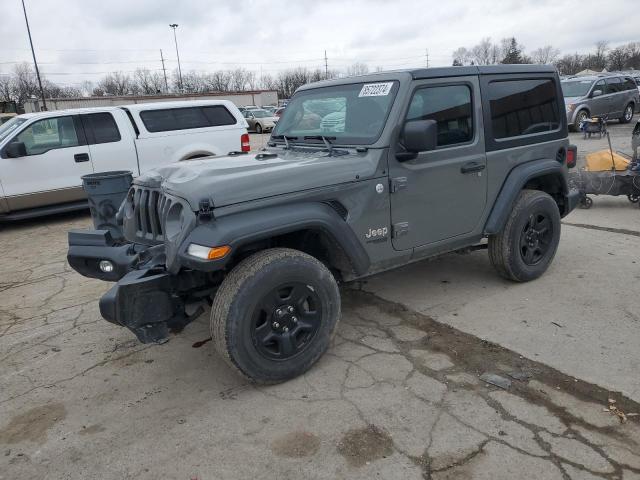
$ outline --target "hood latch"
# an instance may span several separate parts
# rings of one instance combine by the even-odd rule
[[[213,217],[213,207],[208,199],[200,200],[199,205],[198,218],[201,220],[211,220]]]

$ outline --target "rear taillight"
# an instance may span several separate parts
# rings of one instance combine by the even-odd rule
[[[248,152],[251,150],[250,143],[250,138],[248,133],[244,133],[241,137],[241,151],[244,152]]]
[[[577,156],[577,146],[573,145],[569,145],[566,155],[566,163],[568,168],[573,168],[576,166]]]

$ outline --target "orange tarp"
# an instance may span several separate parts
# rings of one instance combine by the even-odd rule
[[[586,166],[585,170],[593,172],[602,171],[611,171],[615,164],[615,171],[624,171],[630,163],[628,159],[617,153],[613,152],[613,154],[609,149],[586,154]]]

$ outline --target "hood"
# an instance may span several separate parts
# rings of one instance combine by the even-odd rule
[[[359,153],[354,150],[345,155],[328,156],[328,152],[313,148],[307,148],[303,150],[286,150],[252,153],[244,155],[217,157],[183,161],[149,171],[135,179],[134,183],[151,187],[161,186],[167,193],[184,198],[196,211],[201,200],[209,199],[216,208],[257,199],[361,180],[373,177],[376,173],[381,151],[370,150],[365,153]]]

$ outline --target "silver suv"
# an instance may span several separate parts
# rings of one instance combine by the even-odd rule
[[[608,75],[572,77],[561,81],[564,98],[568,125],[578,131],[581,122],[589,117],[607,115],[609,119],[618,119],[622,123],[627,123],[631,121],[636,107],[640,105],[639,93],[635,82],[631,77],[619,75]]]

